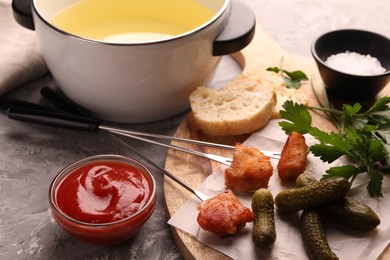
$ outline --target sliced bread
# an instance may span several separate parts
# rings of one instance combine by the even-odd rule
[[[281,75],[277,73],[264,70],[256,70],[245,73],[246,76],[261,80],[261,84],[268,85],[269,87],[273,87],[276,95],[276,102],[272,118],[280,118],[279,112],[282,108],[283,103],[288,100],[292,100],[293,102],[303,104],[307,106],[309,102],[309,98],[302,88],[296,89],[287,88],[285,83]]]
[[[309,98],[307,94],[301,89],[289,89],[285,87],[280,86],[275,88],[276,97],[277,101],[275,106],[274,108],[274,112],[272,118],[280,118],[280,116],[279,111],[283,109],[282,105],[288,100],[291,100],[296,103],[303,104],[307,106],[309,102]]]
[[[241,75],[219,90],[212,90],[202,86],[198,88],[190,95],[190,104],[196,121],[199,126],[205,133],[215,136],[238,135],[251,133],[261,128],[268,123],[274,112],[276,100],[274,89],[267,84],[261,84],[261,80],[243,75]]]
[[[197,89],[190,96],[190,102],[195,120],[200,128],[206,133],[213,136],[238,135],[252,133],[263,127],[272,118],[280,118],[279,112],[286,100],[291,100],[297,103],[308,105],[309,99],[308,95],[301,89],[288,89],[283,79],[279,74],[262,70],[256,70],[239,75],[230,82],[218,90],[212,90],[202,86]]]

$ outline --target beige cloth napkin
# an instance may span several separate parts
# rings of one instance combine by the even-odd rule
[[[44,62],[38,45],[34,31],[25,28],[18,24],[14,19],[11,6],[11,0],[0,0],[0,96],[25,83],[34,80],[48,71],[45,62]]]

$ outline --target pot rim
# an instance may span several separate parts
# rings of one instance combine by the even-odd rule
[[[91,39],[84,37],[75,35],[71,33],[65,31],[57,27],[50,23],[39,10],[36,2],[39,0],[33,0],[32,5],[33,13],[44,23],[49,27],[55,31],[68,37],[94,44],[108,45],[117,46],[139,46],[152,45],[164,43],[173,41],[190,36],[197,32],[204,30],[212,25],[216,21],[221,18],[226,11],[230,13],[231,1],[233,0],[223,0],[224,2],[222,6],[214,16],[206,22],[199,26],[183,33],[166,38],[158,40],[141,42],[110,42]]]

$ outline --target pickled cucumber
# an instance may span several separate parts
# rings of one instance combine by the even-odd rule
[[[274,203],[272,193],[268,189],[262,188],[255,192],[252,198],[252,205],[251,205],[254,216],[252,239],[256,245],[263,248],[268,247],[274,243],[276,239],[276,233],[274,213]]]
[[[320,213],[325,215],[334,221],[345,226],[358,230],[363,231],[370,231],[376,228],[381,222],[377,214],[368,206],[362,202],[356,200],[351,198],[346,197],[344,198],[326,203],[317,207]],[[304,173],[297,178],[296,183],[297,187],[302,187],[313,183],[318,182],[312,174]]]
[[[296,182],[296,187],[299,188],[312,184],[318,182],[318,181],[312,173],[308,172],[304,172],[297,177]]]
[[[376,228],[381,222],[378,216],[370,207],[363,203],[354,199],[345,197],[346,198],[327,203],[319,207],[320,212],[339,224],[362,231],[370,231]]]
[[[275,198],[275,204],[281,213],[289,213],[316,206],[338,199],[345,197],[351,187],[347,179],[342,177],[332,177],[303,187],[286,190],[280,192]]]
[[[312,209],[307,209],[302,211],[300,222],[300,229],[306,252],[310,259],[325,259],[323,260],[339,259],[336,255],[331,249],[328,243],[323,227],[321,220],[320,214],[316,210]]]

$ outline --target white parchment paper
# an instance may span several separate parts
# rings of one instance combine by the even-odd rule
[[[234,236],[222,239],[209,232],[202,230],[199,226],[196,219],[198,214],[197,205],[201,202],[193,195],[167,223],[194,236],[203,243],[234,259],[307,259],[299,229],[299,222],[300,212],[291,214],[279,214],[276,210],[275,217],[277,238],[273,246],[268,249],[256,248],[252,241],[252,223],[247,223],[246,227]],[[356,179],[348,196],[364,202],[368,205],[377,213],[381,220],[381,224],[374,230],[369,233],[349,229],[324,218],[324,225],[329,243],[332,249],[339,258],[348,260],[355,259],[376,259],[390,241],[390,183],[389,176],[385,176],[383,187],[384,198],[371,198],[365,188],[368,182],[366,173]],[[265,128],[251,135],[243,144],[265,150],[280,151],[287,137],[278,124],[278,120],[272,120]],[[201,187],[201,191],[210,196],[214,196],[225,190],[223,174],[226,166],[221,166],[207,178]],[[269,183],[269,189],[274,197],[282,190],[294,187],[296,183],[282,184],[276,171],[277,160],[271,159],[274,171]],[[307,169],[315,173],[318,179],[331,165],[324,163],[319,159],[309,154]],[[244,205],[250,208],[251,200],[251,194],[235,194]],[[310,136],[306,136],[306,143],[310,145],[315,142]],[[344,164],[341,159],[333,164]]]

